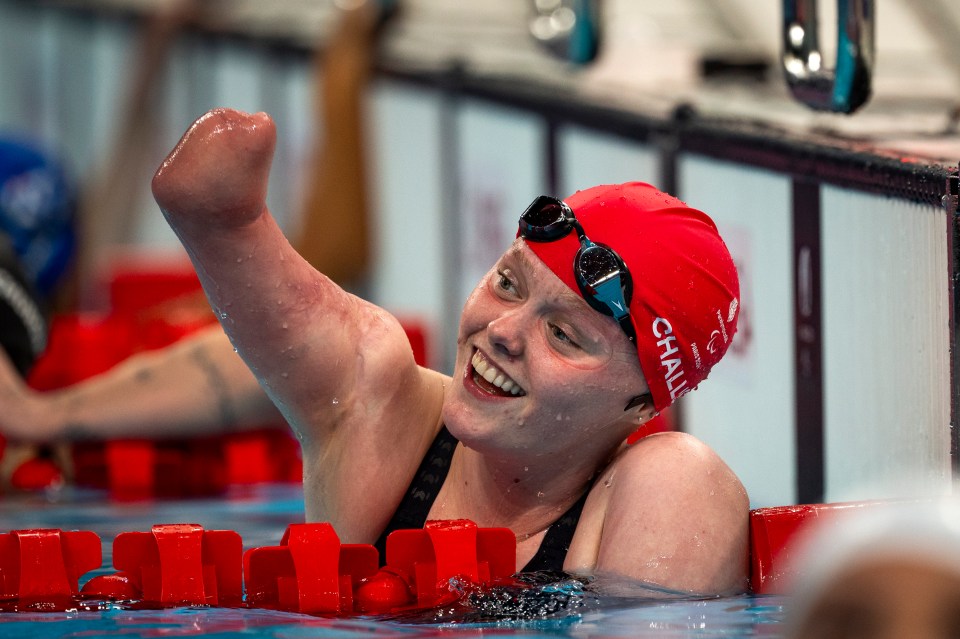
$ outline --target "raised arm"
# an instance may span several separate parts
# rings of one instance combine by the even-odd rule
[[[0,434],[22,442],[89,438],[194,436],[229,431],[281,420],[277,411],[220,327],[214,327],[163,350],[136,355],[105,373],[65,389],[44,393],[33,392],[5,363],[0,363]],[[375,43],[374,27],[378,13],[368,4],[344,10],[332,39],[317,51],[317,82],[326,98],[317,113],[319,129],[329,134],[318,135],[309,197],[304,215],[307,232],[298,245],[300,250],[317,269],[341,284],[361,277],[364,248],[366,207],[361,125],[361,96],[369,77]],[[183,0],[181,7],[194,1]]]
[[[293,249],[264,204],[275,139],[274,122],[264,113],[251,115],[223,108],[205,114],[190,128],[159,169],[153,180],[153,192],[166,218],[187,250],[215,313],[240,354],[292,426],[304,438],[328,431],[341,417],[346,406],[376,402],[376,390],[382,388],[388,398],[401,377],[415,372],[409,345],[399,325],[386,312],[351,295],[316,270]]]

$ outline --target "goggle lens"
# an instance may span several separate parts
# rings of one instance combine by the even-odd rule
[[[577,221],[573,212],[564,202],[548,196],[539,196],[527,209],[519,220],[520,235],[525,239],[538,242],[556,241],[576,229],[581,246],[574,259],[574,276],[586,300],[593,309],[616,319],[631,341],[636,342],[636,336],[629,314],[629,303],[632,296],[632,280],[625,264],[613,249],[588,239]]]

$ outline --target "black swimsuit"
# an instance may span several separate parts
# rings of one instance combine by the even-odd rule
[[[393,530],[422,528],[426,522],[429,511],[447,475],[457,441],[444,426],[438,434],[424,458],[394,515],[376,544],[381,558],[385,558],[386,538]],[[589,490],[560,517],[549,527],[535,556],[523,567],[522,572],[545,571],[561,571]]]

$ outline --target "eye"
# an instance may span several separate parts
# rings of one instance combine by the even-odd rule
[[[554,339],[564,344],[579,348],[578,344],[574,341],[566,331],[559,326],[551,323],[549,327],[550,332]]]
[[[515,282],[511,277],[508,271],[502,270],[498,270],[495,279],[495,285],[498,290],[506,294],[513,296],[517,296],[517,290]]]

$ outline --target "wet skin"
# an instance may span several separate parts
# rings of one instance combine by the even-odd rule
[[[546,527],[594,482],[565,565],[570,570],[613,572],[686,590],[724,592],[742,589],[746,577],[747,499],[740,482],[711,450],[691,437],[675,433],[650,437],[623,451],[623,438],[654,413],[649,405],[623,410],[630,398],[647,390],[633,348],[613,320],[593,312],[520,242],[513,245],[473,292],[462,313],[455,378],[416,366],[402,327],[388,312],[343,291],[307,264],[286,241],[264,204],[275,135],[270,117],[220,110],[203,117],[187,133],[153,179],[154,194],[167,219],[184,244],[227,334],[302,441],[307,518],[332,522],[344,542],[373,542],[393,513],[431,441],[444,422],[460,440],[448,477],[431,511],[430,518],[470,518],[482,526],[508,526],[518,534],[518,567],[535,553]],[[522,394],[503,393],[475,375],[471,362],[477,353],[521,386]]]
[[[627,435],[637,427],[638,415],[623,411],[632,396],[648,391],[632,346],[615,322],[592,310],[541,263],[521,239],[516,241],[468,298],[461,316],[456,369],[459,378],[445,397],[443,420],[463,442],[479,451],[509,457],[551,456],[556,461],[595,468],[598,462],[606,461]],[[525,389],[521,395],[495,395],[477,385],[471,361],[476,351]],[[653,415],[651,407],[643,415],[644,421]],[[590,477],[581,477],[581,486]]]

